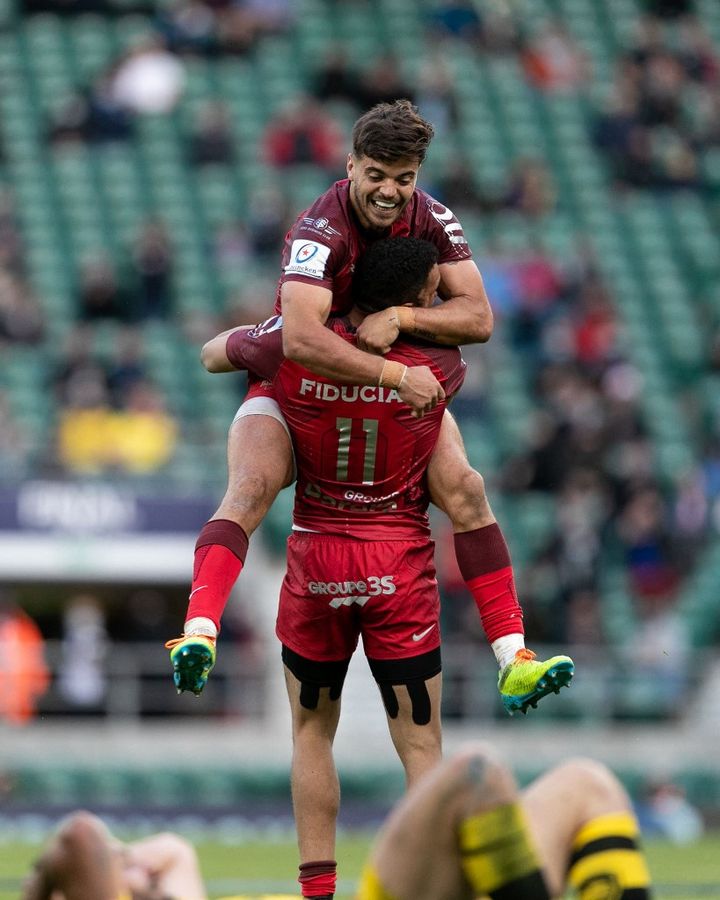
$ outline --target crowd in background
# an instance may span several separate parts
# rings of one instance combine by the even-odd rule
[[[579,235],[574,259],[558,260],[537,244],[517,250],[491,242],[473,248],[512,361],[528,385],[533,411],[528,440],[486,476],[490,491],[511,498],[533,493],[555,499],[555,525],[521,577],[528,628],[536,641],[595,643],[604,630],[599,608],[604,568],[621,560],[649,641],[661,625],[680,654],[687,639],[672,618],[672,603],[712,529],[713,499],[720,495],[720,434],[717,421],[708,429],[704,458],[670,485],[659,481],[641,403],[643,380],[624,338],[621,310],[593,255],[591,235]],[[587,131],[615,191],[705,190],[703,153],[720,145],[720,56],[691,3],[646,3],[634,33],[614,61],[614,79],[602,98],[592,93],[592,59],[564,24],[551,19],[530,31],[508,5],[438,0],[425,18],[426,40],[442,50],[429,56],[413,84],[405,78],[400,60],[388,51],[359,65],[339,41],[319,60],[310,82],[267,122],[257,148],[259,159],[279,173],[317,169],[330,181],[342,176],[347,145],[345,121],[376,102],[409,96],[445,135],[458,129],[460,112],[452,77],[442,58],[458,41],[478,52],[513,59],[532,90],[581,95],[594,105]],[[42,453],[31,455],[29,439],[13,416],[11,397],[0,381],[0,467],[11,479],[40,472],[70,477],[167,474],[182,436],[182,424],[154,379],[142,338],[147,322],[170,323],[175,316],[175,249],[162,219],[146,220],[122,257],[98,254],[83,260],[76,274],[74,321],[62,342],[49,343],[43,329],[42,298],[33,288],[26,247],[10,188],[0,192],[0,353],[30,346],[48,361],[47,390],[54,404],[53,431]],[[282,2],[180,0],[144,12],[154,18],[154,36],[139,42],[56,107],[42,136],[51,153],[79,144],[133,143],[139,117],[171,115],[183,101],[188,58],[245,57],[262,51],[263,39],[292,29],[296,4]],[[202,337],[270,311],[282,237],[297,213],[279,187],[259,186],[236,217],[208,236],[208,255],[238,285],[226,295],[224,309],[202,325]],[[466,157],[453,157],[426,187],[455,211],[489,218],[510,211],[522,220],[539,226],[563,201],[550,164],[531,147],[511,161],[501,183],[481,183]],[[230,109],[219,98],[200,107],[184,134],[184,158],[196,169],[239,165]],[[454,407],[460,421],[483,422],[493,378],[482,348],[470,347],[468,383]],[[74,13],[98,9],[95,0],[59,4],[27,0],[26,12]],[[96,330],[109,321],[120,335],[110,358],[96,352]],[[447,614],[447,630],[473,633],[478,627],[472,611]],[[451,596],[455,578],[450,562],[440,570],[443,588]],[[243,271],[266,273],[243,287]],[[107,0],[98,7],[112,16],[121,13]],[[720,372],[720,351],[710,363]]]

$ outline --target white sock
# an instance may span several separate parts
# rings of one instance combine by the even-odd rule
[[[206,617],[195,617],[185,622],[184,631],[184,635],[201,635],[216,638],[218,631],[213,621]]]
[[[513,660],[517,651],[525,648],[524,635],[520,633],[512,633],[499,638],[492,642],[491,647],[501,670]]]

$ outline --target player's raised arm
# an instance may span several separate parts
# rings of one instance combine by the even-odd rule
[[[441,281],[438,293],[445,302],[428,308],[416,308],[394,307],[367,317],[358,330],[358,346],[371,352],[386,353],[401,331],[442,344],[455,345],[486,342],[490,338],[493,328],[493,316],[480,273],[472,258],[440,264]]]

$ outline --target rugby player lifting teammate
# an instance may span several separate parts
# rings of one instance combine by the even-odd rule
[[[423,417],[415,417],[393,387],[344,384],[318,376],[283,355],[282,318],[277,316],[254,328],[239,327],[212,340],[204,350],[204,361],[213,372],[244,368],[271,382],[296,452],[297,476],[292,535],[288,542],[288,566],[281,592],[277,629],[282,645],[293,723],[292,784],[304,897],[333,897],[335,878],[335,824],[339,803],[339,788],[332,751],[345,675],[359,635],[385,704],[391,736],[411,786],[441,759],[439,601],[427,509],[429,503],[425,475],[442,423],[446,402],[461,386],[465,368],[458,349],[403,336],[388,352],[385,366],[397,368],[400,380],[408,367],[426,367],[442,385],[443,399]],[[358,260],[353,281],[354,304],[347,318],[330,317],[326,329],[352,344],[364,315],[392,304],[417,303],[421,309],[432,304],[440,277],[437,247],[427,241],[403,237],[374,242]],[[214,649],[209,638],[179,641],[184,676],[202,676]],[[569,678],[573,663],[566,657],[548,660],[547,679],[557,688]]]
[[[283,341],[285,355],[316,374],[348,383],[392,387],[418,417],[428,412],[442,399],[443,389],[425,366],[409,367],[401,378],[396,367],[386,365],[385,356],[400,333],[422,337],[445,346],[487,341],[492,333],[492,315],[480,276],[460,226],[453,213],[416,187],[418,173],[434,133],[409,100],[375,106],[354,124],[347,179],[337,182],[297,219],[286,238],[275,311],[284,314]],[[279,492],[293,477],[291,444],[270,388],[255,378],[231,428],[228,449],[228,489],[217,511],[201,531],[196,544],[192,583],[182,642],[173,648],[177,688],[199,692],[204,684],[183,678],[184,650],[196,646],[195,636],[204,634],[214,644],[227,598],[244,564],[248,541]],[[517,600],[509,551],[486,497],[483,479],[468,463],[459,430],[447,411],[427,470],[431,500],[451,518],[459,569],[479,609],[484,630],[500,665],[499,688],[506,710],[525,710],[554,688],[547,663],[540,662],[525,648],[521,608]],[[366,246],[385,236],[412,236],[430,241],[439,249],[439,296],[445,302],[423,310],[396,307],[367,317],[359,328],[356,346],[323,327],[328,315],[348,312],[353,268]]]

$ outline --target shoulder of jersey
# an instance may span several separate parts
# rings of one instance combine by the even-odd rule
[[[316,200],[299,218],[296,223],[296,233],[301,233],[312,239],[332,242],[342,236],[347,216],[342,202],[343,182],[338,182]]]

